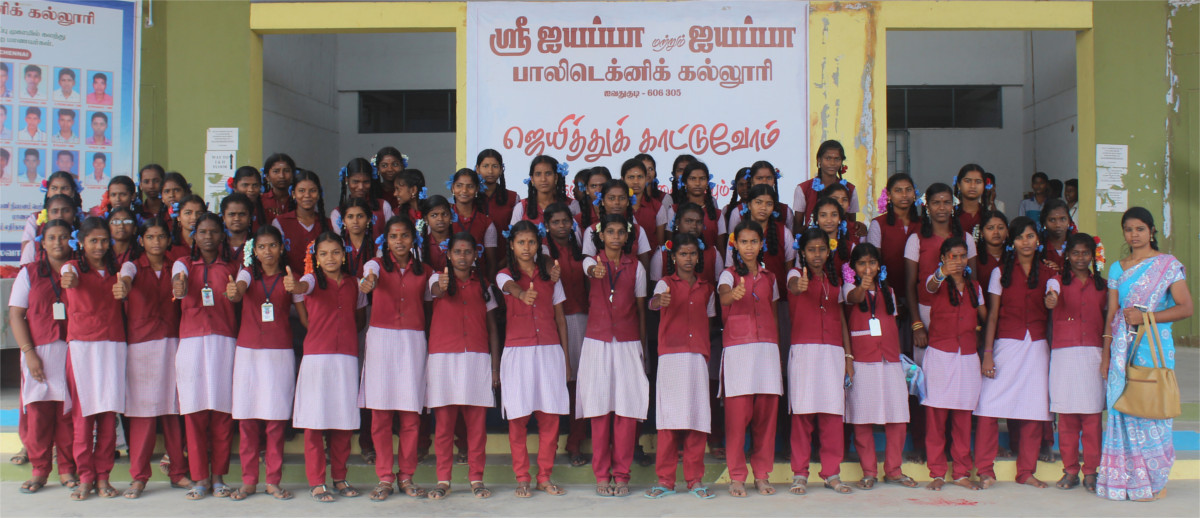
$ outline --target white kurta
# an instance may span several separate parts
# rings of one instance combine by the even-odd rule
[[[898,362],[859,362],[855,361],[851,387],[846,392],[847,398],[845,422],[852,424],[874,424],[905,423],[909,422],[908,394],[902,364]]]
[[[694,430],[711,433],[711,410],[710,406],[708,365],[703,355],[695,353],[675,353],[659,356],[656,385],[656,424],[658,430]]]
[[[33,379],[26,363],[24,354],[19,355],[22,375],[21,404],[26,405],[30,403],[45,401],[60,401],[64,403],[64,414],[70,411],[72,407],[72,401],[69,394],[66,373],[66,362],[68,351],[68,346],[66,342],[61,340],[35,347],[36,351],[42,362],[45,381],[39,382]],[[24,406],[20,409],[24,412]]]
[[[365,352],[362,364],[362,379],[357,391],[357,407],[366,409],[421,412],[425,406],[425,365],[427,354],[427,346],[424,331],[385,329],[371,326],[367,330]]]
[[[973,411],[978,405],[982,379],[979,354],[961,354],[942,351],[931,347],[927,347],[921,364],[925,377],[927,397],[922,401],[923,405],[936,408]]]
[[[993,356],[995,367],[995,378],[983,378],[979,402],[974,413],[981,416],[1039,421],[1051,421],[1049,406],[1049,347],[1045,340],[1033,341],[1027,332],[1024,340],[996,339],[994,343]]]
[[[535,410],[550,414],[569,415],[569,400],[566,384],[566,362],[561,345],[554,344],[504,348],[501,360],[502,416],[509,420],[531,415]]]
[[[178,345],[178,338],[163,338],[129,345],[127,351],[125,416],[130,417],[152,417],[179,413],[176,380],[176,353]]]
[[[292,422],[296,428],[320,430],[357,430],[360,426],[360,411],[355,401],[359,382],[357,357],[340,354],[315,354],[303,356],[297,380]]]
[[[87,416],[105,412],[125,413],[125,391],[126,343],[111,341],[68,341],[69,359],[82,415]]]
[[[236,419],[286,420],[291,418],[294,401],[296,378],[294,350],[290,349],[255,349],[244,347],[236,347],[233,380],[233,391],[240,396],[233,400],[232,417]]]
[[[576,418],[599,417],[613,412],[618,416],[643,420],[647,416],[649,401],[649,381],[645,374],[641,341],[619,342],[605,342],[585,337],[577,384]]]
[[[233,366],[236,346],[236,338],[215,335],[208,335],[180,339],[175,363],[179,400],[179,410],[182,415],[207,410],[212,410],[227,413],[232,413]]]
[[[1050,410],[1055,413],[1076,414],[1090,414],[1102,412],[1105,406],[1105,382],[1100,373],[1102,348],[1093,346],[1062,347],[1051,351],[1049,386],[1050,396]]]
[[[846,399],[844,386],[845,372],[845,349],[840,346],[825,344],[793,344],[790,349],[788,365],[788,384],[789,406],[791,414],[806,414],[821,413],[841,415],[845,414],[845,403]]]

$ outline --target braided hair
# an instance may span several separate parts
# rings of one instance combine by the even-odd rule
[[[549,205],[543,212],[543,220],[547,226],[552,218],[560,213],[565,214],[568,219],[573,221],[569,207],[562,203],[556,202]],[[574,231],[568,233],[568,244],[567,248],[572,258],[577,261],[581,261],[584,257],[582,253],[581,246]],[[549,246],[548,248],[552,259],[556,260],[560,258],[560,254],[557,246]]]
[[[890,195],[891,190],[898,184],[902,182],[907,182],[915,189],[915,184],[910,176],[905,173],[896,173],[888,178],[885,189],[888,193],[888,199],[886,207],[886,221],[888,225],[894,225],[896,222],[895,208]],[[909,206],[909,214],[908,219],[911,221],[917,221],[920,217],[915,203]]]
[[[325,216],[328,213],[325,208],[324,201],[324,192],[318,175],[312,171],[304,170],[297,170],[294,172],[293,189],[298,186],[302,182],[306,181],[314,183],[318,190],[318,196],[317,205],[315,208],[316,226],[320,228],[322,232],[326,232],[331,231],[330,224]],[[292,195],[293,203],[296,198]]]
[[[111,235],[106,221],[100,217],[90,216],[83,220],[77,234],[78,248],[77,257],[78,269],[81,274],[89,271],[90,265],[84,250],[84,243],[87,237],[92,233],[98,231]],[[118,267],[115,262],[115,254],[110,245],[102,258],[105,269],[108,274],[114,274],[118,272]]]
[[[743,231],[747,230],[756,233],[761,241],[763,238],[763,229],[758,223],[747,218],[740,221],[734,229],[732,233],[735,239]],[[736,273],[743,276],[749,274],[748,267],[743,260],[740,253],[735,249],[732,254]],[[756,257],[756,262],[761,264],[763,260],[763,250],[760,248]]]
[[[926,238],[932,237],[934,230],[930,215],[929,204],[930,200],[936,195],[945,193],[953,196],[953,189],[948,185],[940,182],[930,185],[924,194],[924,201],[920,213],[922,226],[920,230],[921,237]],[[957,218],[952,215],[949,219],[950,231],[951,236],[962,236],[964,232]]]
[[[698,161],[692,161],[687,164],[684,172],[681,176],[682,181],[679,182],[680,189],[677,190],[683,194],[676,201],[676,205],[683,203],[687,203],[686,180],[689,177],[696,171],[701,171],[708,186],[705,191],[704,196],[704,208],[705,216],[711,220],[716,220],[718,216],[718,211],[713,200],[713,184],[709,181],[710,175],[709,169],[705,163]]]
[[[368,219],[357,260],[348,258],[347,263],[353,262],[358,264],[350,264],[350,270],[357,273],[360,267],[375,255],[376,246],[373,234],[375,216],[370,207],[368,201],[362,198],[352,197],[339,206],[338,210],[344,219],[350,208],[358,208],[362,210]],[[340,236],[348,246],[352,243],[347,226],[343,224]]]
[[[168,239],[167,247],[164,251],[164,255],[173,246],[170,241],[171,231],[171,226],[166,218],[162,216],[152,216],[142,221],[137,234],[137,238],[144,238],[150,229],[155,227],[160,228]],[[144,251],[139,242],[139,255]],[[166,268],[170,269],[171,265],[167,263]]]
[[[638,169],[642,171],[644,176],[648,175],[645,165],[642,161],[636,158],[632,158],[623,162],[620,171],[621,178],[623,181],[631,170]],[[641,193],[633,193],[638,196],[645,196],[647,192],[654,190],[647,181]]]
[[[694,212],[703,220],[704,214],[704,209],[695,203],[685,202],[677,206],[673,221],[670,223],[673,230],[673,235],[681,235],[680,226],[684,216],[689,213]],[[703,232],[697,235],[701,239],[703,239]],[[713,243],[707,243],[707,245],[713,245]]]
[[[440,195],[434,195],[422,202],[421,210],[426,219],[434,209],[445,208],[448,217],[452,217],[454,213],[448,200],[444,197]],[[438,243],[433,243],[432,230],[426,221],[425,230],[421,233],[422,243],[420,249],[421,260],[432,267],[433,265],[432,260],[431,247],[441,245]],[[453,234],[452,224],[447,230],[448,233]]]
[[[878,262],[882,262],[881,254],[878,248],[869,243],[863,243],[855,247],[851,255],[851,265],[857,264],[857,262],[865,257],[873,258]],[[890,297],[890,289],[887,284],[886,279],[879,280],[877,275],[876,295],[883,295],[887,315],[896,315],[896,310],[892,295]],[[858,305],[859,310],[865,313],[870,312],[870,308],[865,297]],[[861,286],[862,279],[855,275],[855,286]]]
[[[484,190],[484,186],[480,177],[473,169],[467,168],[460,168],[451,177],[449,191],[453,189],[453,184],[457,183],[460,178],[467,178],[477,189],[476,195],[471,204],[475,213],[486,213],[486,200],[478,194]],[[452,210],[457,210],[452,207]]]
[[[118,219],[118,214],[126,214],[126,219],[134,220],[134,230],[133,235],[130,241],[130,246],[128,254],[127,261],[131,262],[137,259],[143,251],[137,239],[139,218],[133,207],[118,207],[107,212],[105,220],[110,226],[110,235],[111,233],[111,224],[113,220]]]
[[[743,167],[738,169],[733,178],[731,186],[732,195],[729,201],[722,210],[722,216],[727,227],[728,225],[732,211],[739,206],[741,202],[737,188],[737,182],[742,179],[748,180],[751,171],[749,167]]]
[[[945,240],[940,247],[939,252],[939,256],[944,256],[948,254],[955,248],[962,248],[965,252],[967,245],[965,238],[954,236]],[[966,283],[965,289],[967,290],[970,302],[972,307],[978,307],[980,302],[977,298],[977,293],[974,282],[969,276],[964,275],[964,279]],[[959,306],[959,289],[956,285],[947,289],[949,300],[952,306]],[[951,278],[947,282],[954,282]]]
[[[695,274],[703,274],[704,270],[704,255],[702,246],[699,236],[689,233],[677,233],[672,240],[672,246],[667,255],[670,260],[666,261],[665,270],[665,276],[676,274],[675,256],[682,247],[687,246],[693,246],[697,247],[698,260],[695,269]],[[693,204],[692,207],[699,207]]]
[[[134,194],[136,191],[136,187],[133,181],[130,177],[123,175],[116,175],[111,178],[107,185],[104,198],[108,199],[107,193],[115,185],[123,186],[129,191],[131,198],[130,207],[136,209],[140,208],[140,202]],[[113,208],[111,200],[103,205],[105,212],[111,211]]]
[[[370,185],[368,189],[366,200],[371,211],[378,210],[383,193],[381,182],[374,166],[367,160],[359,156],[350,160],[339,173],[340,193],[339,204],[347,202],[351,196],[348,190],[351,177],[358,175],[367,175]]]
[[[1060,198],[1049,198],[1044,204],[1039,216],[1039,227],[1041,230],[1039,236],[1043,243],[1049,243],[1049,231],[1047,225],[1050,213],[1056,210],[1062,210],[1067,216],[1069,224],[1068,228],[1065,233],[1064,243],[1072,236],[1070,216],[1070,211],[1065,201]]]
[[[207,204],[200,196],[189,194],[179,201],[179,212],[181,213],[184,207],[190,204],[199,204],[201,212],[206,212],[208,208]],[[192,231],[184,229],[182,224],[176,221],[173,225],[173,233],[171,241],[172,245],[186,245],[187,243],[183,236],[183,232],[188,231]],[[174,216],[178,217],[179,213]],[[199,220],[195,223],[198,225]],[[222,229],[224,228],[222,221]]]
[[[588,207],[584,204],[592,204],[594,200],[587,200],[585,196],[580,203],[580,227],[585,228],[592,227],[594,215],[592,210],[588,210]],[[583,170],[587,172],[583,179],[585,187],[584,191],[586,194],[586,186],[594,176],[600,175],[604,178],[606,184],[613,179],[609,170],[601,166]],[[596,196],[603,197],[603,186]],[[596,213],[602,212],[602,209],[596,209]],[[543,220],[547,215],[543,214]],[[581,199],[577,197],[577,200]]]
[[[406,169],[404,155],[396,148],[392,146],[384,146],[378,150],[372,158],[371,162],[377,169],[383,162],[384,158],[389,156],[395,159],[401,166],[400,171]],[[388,179],[383,178],[383,174],[379,173],[379,178],[381,182],[394,183],[395,177]]]
[[[828,206],[834,207],[838,213],[839,221],[839,225],[834,238],[837,239],[837,247],[832,252],[844,261],[850,260],[851,255],[850,250],[852,247],[851,239],[846,239],[846,235],[849,233],[846,213],[840,202],[833,198],[829,197],[821,197],[816,203],[811,214],[812,222],[812,227],[820,229],[817,225],[817,217],[823,207]]]
[[[391,232],[392,227],[399,224],[406,227],[412,235],[415,242],[418,238],[418,233],[415,225],[406,215],[398,214],[393,216],[387,221],[383,237],[382,247],[382,265],[384,270],[390,273],[394,271],[396,267],[394,260],[392,257],[393,253],[389,248],[389,242],[386,236]],[[423,271],[423,267],[420,261],[410,254],[410,259],[409,266],[415,274],[420,275]]]
[[[193,194],[191,185],[182,174],[172,171],[165,174],[163,181],[164,189],[167,183],[173,183],[179,186],[183,192],[183,196],[186,197]]]
[[[1101,274],[1098,263],[1095,258],[1096,250],[1097,246],[1094,238],[1090,235],[1086,233],[1077,233],[1070,236],[1067,241],[1067,248],[1068,252],[1076,247],[1081,245],[1087,248],[1092,258],[1091,263],[1091,271],[1095,289],[1099,291],[1104,291],[1107,287],[1107,283]],[[1062,284],[1065,286],[1070,284],[1074,274],[1072,268],[1068,267],[1062,270]]]
[[[993,219],[999,219],[1007,228],[1008,224],[1007,218],[1002,212],[995,210],[986,210],[981,215],[979,225],[976,226],[979,234],[976,238],[976,246],[977,250],[985,252],[977,254],[977,263],[981,271],[988,262],[990,258],[990,254],[986,253],[986,244],[983,237],[982,229]]]
[[[762,196],[768,196],[773,203],[772,213],[768,215],[766,224],[764,240],[766,244],[765,253],[775,256],[783,255],[777,226],[781,224],[783,215],[779,213],[778,194],[773,186],[766,184],[759,184],[750,188],[746,201],[743,205],[743,220],[750,219],[748,211],[751,201]]]
[[[319,234],[312,246],[311,257],[311,261],[314,266],[318,263],[317,257],[319,245],[326,242],[335,242],[340,249],[344,249],[344,244],[340,236],[332,231],[326,230]],[[314,267],[312,273],[316,281],[319,288],[323,290],[328,288],[328,282],[322,268]],[[345,261],[340,265],[340,269],[344,275],[352,275],[349,270],[347,263]]]
[[[808,244],[813,241],[822,241],[828,244],[828,237],[826,233],[818,228],[811,227],[802,231],[796,238],[797,254],[799,266],[812,275],[811,266],[807,264],[804,252]],[[822,272],[830,284],[835,286],[839,284],[834,271],[834,262],[831,254],[824,263],[822,268]]]
[[[529,178],[532,179],[535,167],[542,164],[546,164],[550,166],[551,172],[555,177],[555,185],[553,189],[553,201],[569,203],[566,193],[565,178],[559,174],[557,170],[559,163],[556,159],[547,155],[538,155],[531,161],[529,171]],[[537,218],[538,203],[538,196],[534,183],[530,181],[528,187],[525,210],[525,214],[526,218],[531,220]]]
[[[606,182],[599,192],[602,200],[598,207],[598,212],[600,217],[600,221],[604,222],[604,216],[609,214],[606,209],[603,199],[610,190],[616,189],[620,190],[623,194],[627,195],[630,189],[623,179],[613,179]],[[633,217],[632,203],[627,205],[625,212],[622,216],[631,221]]]
[[[536,241],[536,245],[534,263],[540,278],[544,281],[549,281],[550,277],[549,272],[548,262],[542,251],[542,237],[537,227],[530,220],[522,220],[512,226],[509,232],[509,249],[507,252],[507,257],[510,268],[511,277],[516,281],[520,280],[522,274],[512,248],[515,244],[516,238],[519,233],[526,232],[532,233]]]
[[[282,234],[279,229],[272,225],[263,225],[255,232],[254,243],[258,244],[263,237],[270,237],[276,240],[280,247],[278,271],[282,272],[286,270],[287,265],[288,254],[283,251],[284,240]],[[257,256],[252,249],[244,252],[251,257],[251,270],[253,279],[257,280],[262,279],[264,274],[262,265]]]
[[[63,204],[67,206],[71,221],[61,220],[68,224],[72,229],[78,228],[82,218],[79,213],[79,206],[75,204],[74,198],[68,195],[60,193],[49,197],[44,203],[44,209],[47,214],[47,222],[39,225],[36,234],[40,235],[42,231],[49,222],[57,220],[50,218],[49,213],[51,207],[57,204]]]
[[[837,150],[843,159],[845,161],[846,154],[843,146],[838,140],[826,140],[820,144],[816,153],[816,160],[819,168],[820,159],[828,150]],[[843,173],[841,169],[838,169],[837,174],[839,180],[843,179]]]
[[[489,197],[496,201],[497,204],[502,206],[508,204],[508,192],[504,174],[499,175],[498,184],[498,188],[491,192],[480,192],[478,195],[484,203],[480,204],[484,207],[484,212],[488,213],[489,207],[486,202]],[[499,162],[502,172],[504,168],[503,158],[500,153],[493,149],[489,148],[481,151],[477,156],[475,166],[476,171],[486,158],[492,158]]]
[[[649,167],[654,169],[653,175],[647,167],[646,174],[648,178],[647,187],[651,197],[661,202],[665,198],[666,194],[658,188],[659,183],[657,177],[657,164],[655,159],[649,153],[639,153],[633,157],[645,166],[645,162],[649,162]]]
[[[487,302],[492,300],[491,284],[486,275],[481,273],[478,258],[473,265],[469,274],[469,278],[478,280],[481,288],[483,300]],[[476,250],[477,243],[473,236],[468,232],[460,232],[451,235],[447,249],[448,251],[453,248],[456,242],[463,241],[468,243],[472,250]],[[457,289],[457,283],[452,277],[445,293],[449,296],[455,296]]]
[[[1016,238],[1029,229],[1037,233],[1037,224],[1030,218],[1021,216],[1014,219],[1009,228],[1009,233],[1006,243],[1006,252],[1002,259],[1002,267],[1001,284],[1005,289],[1011,284],[1014,265],[1017,261],[1017,253],[1013,246]],[[1027,280],[1027,288],[1032,289],[1037,286],[1041,262],[1044,255],[1040,245],[1035,253]]]
[[[227,262],[232,261],[232,252],[228,244],[227,237],[223,220],[219,215],[209,212],[205,212],[197,220],[193,234],[198,230],[201,224],[207,221],[213,221],[219,228],[219,241],[217,255],[218,259]],[[201,258],[201,253],[196,245],[196,241],[193,237],[192,247],[190,257],[193,261]]]
[[[611,224],[618,224],[627,229],[628,233],[625,242],[622,247],[622,253],[627,254],[631,253],[634,240],[632,230],[633,226],[630,220],[619,214],[605,214],[600,217],[600,221],[593,230],[592,239],[594,246],[598,252],[605,250],[605,246],[601,237],[602,231]]]

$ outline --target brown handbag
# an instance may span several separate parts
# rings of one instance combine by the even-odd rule
[[[1112,407],[1119,412],[1136,417],[1159,420],[1175,418],[1181,414],[1180,393],[1173,369],[1166,367],[1166,360],[1154,316],[1149,312],[1143,312],[1143,324],[1139,328],[1134,342],[1130,349],[1129,363],[1126,370],[1126,385],[1124,391]],[[1137,366],[1133,364],[1137,349],[1143,336],[1148,336],[1152,358],[1152,366]]]

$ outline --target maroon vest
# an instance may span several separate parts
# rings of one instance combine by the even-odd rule
[[[383,268],[382,259],[372,259],[380,265],[377,284],[372,300],[371,327],[387,329],[425,331],[425,305],[424,297],[432,271],[429,265],[422,265],[422,274],[416,274],[411,267],[403,270],[393,264],[393,272],[388,272]]]
[[[953,289],[954,283],[952,279],[948,279],[939,287],[939,291],[933,295],[928,332],[929,347],[946,352],[965,355],[976,354],[978,333],[976,329],[979,325],[978,308],[971,305],[970,298],[977,296],[978,286],[968,278],[968,285],[965,291],[960,292],[957,306],[951,304],[948,291]],[[917,290],[926,291],[923,281]],[[986,307],[986,303],[980,299],[979,305]]]
[[[39,346],[67,339],[67,320],[54,320],[53,315],[53,304],[58,301],[66,303],[66,295],[61,287],[61,279],[58,272],[51,271],[49,277],[41,277],[38,273],[38,261],[24,266],[30,283],[30,290],[26,312],[26,318],[34,345]],[[61,295],[56,297],[56,288]]]
[[[486,214],[476,211],[469,220],[458,214],[458,222],[452,223],[452,233],[466,232],[470,233],[475,240],[477,244],[483,245],[488,228],[493,225],[493,220]],[[457,211],[452,207],[453,213],[457,215]]]
[[[709,330],[708,303],[715,293],[714,284],[703,276],[697,276],[695,284],[689,284],[673,274],[662,279],[668,286],[672,301],[670,305],[661,310],[661,318],[658,333],[658,356],[676,353],[694,353],[703,355],[705,359],[709,359],[711,348]]]
[[[236,338],[237,323],[234,305],[225,295],[229,275],[236,277],[238,273],[237,266],[218,259],[208,266],[208,286],[213,292],[214,305],[206,307],[203,303],[201,290],[205,287],[205,264],[203,259],[180,259],[188,264],[187,293],[181,303],[181,316],[179,336],[185,338],[215,335]]]
[[[327,278],[327,288],[321,289],[319,285],[314,286],[312,292],[305,296],[304,301],[308,316],[307,334],[304,340],[303,355],[332,354],[339,354],[358,357],[358,333],[356,321],[357,302],[359,293],[357,280],[352,276],[343,274],[341,281],[337,282]],[[383,309],[377,306],[374,313],[378,313]],[[376,303],[383,297],[376,296]]]
[[[550,245],[556,247],[559,255],[558,262],[561,270],[560,278],[566,297],[564,304],[564,315],[587,313],[586,301],[588,297],[586,275],[582,267],[582,260],[575,260],[568,247],[559,245],[550,239]],[[553,260],[548,257],[548,261]]]
[[[528,290],[532,284],[538,294],[532,306],[505,292],[506,322],[506,336],[505,347],[513,347],[543,345],[561,345],[555,314],[555,307],[553,303],[554,284],[536,274],[532,276],[522,274],[521,278],[513,281],[523,290]],[[507,268],[500,271],[511,276],[511,270]]]
[[[920,288],[930,275],[939,267],[940,259],[940,248],[946,238],[939,236],[935,233],[927,238],[917,232],[920,247],[916,281],[917,285],[916,289],[918,302],[922,305],[931,306],[933,294],[928,293],[928,290]]]
[[[909,236],[920,231],[921,224],[919,219],[908,224],[907,231],[897,216],[895,225],[888,225],[886,214],[878,217],[874,220],[879,226],[881,236],[880,243],[880,250],[883,265],[887,267],[890,275],[905,275],[906,264],[904,256],[904,250]],[[919,283],[924,279],[918,279]]]
[[[304,260],[309,243],[315,240],[325,228],[332,228],[327,218],[323,215],[317,214],[318,220],[314,224],[311,230],[305,228],[298,220],[295,210],[279,215],[276,219],[284,237],[290,246],[286,253],[289,266],[298,271],[303,269]]]
[[[126,303],[127,329],[129,343],[134,344],[179,336],[180,314],[180,304],[173,300],[171,274],[173,263],[164,263],[161,275],[157,275],[150,265],[148,258],[143,255],[134,262],[137,268]]]
[[[807,290],[798,295],[793,294],[788,300],[791,322],[796,322],[791,327],[790,344],[823,344],[842,347],[843,341],[841,315],[841,305],[838,301],[839,289],[831,284],[824,272],[815,272],[809,279],[809,285]]]
[[[506,203],[502,205],[496,202],[496,199],[488,193],[487,199],[486,212],[496,226],[498,232],[509,228],[512,215],[517,204],[517,198],[516,193],[510,190],[506,190]]]
[[[618,265],[611,264],[606,254],[601,253],[599,257],[601,262],[607,270],[605,278],[589,278],[589,314],[585,333],[585,337],[604,342],[628,342],[641,340],[640,329],[635,295],[637,260],[632,254],[623,254]]]
[[[662,202],[651,197],[651,199],[642,201],[638,209],[633,214],[635,223],[640,227],[653,230],[657,228],[657,213],[662,204]],[[652,250],[657,248],[661,244],[657,242],[657,232],[652,231],[647,233],[647,239]]]
[[[292,295],[285,289],[280,273],[272,276],[263,275],[262,279],[254,279],[248,284],[242,300],[242,313],[241,324],[237,339],[237,346],[252,349],[291,349],[293,345],[293,338],[288,316],[292,303]],[[261,305],[268,299],[267,290],[271,290],[269,299],[274,311],[274,322],[263,322]]]
[[[886,295],[877,290],[873,293],[869,293],[865,296],[874,300],[875,310],[875,317],[880,320],[881,336],[875,337],[869,335],[870,326],[869,321],[872,317],[870,311],[862,311],[858,304],[847,305],[851,347],[855,362],[871,363],[884,362],[899,362],[900,349],[899,344],[899,338],[895,316],[887,314],[887,308],[884,296],[891,296],[893,291],[889,287]],[[854,334],[860,332],[860,337]]]
[[[1055,275],[1054,271],[1044,265],[1036,264],[1032,267],[1039,269],[1038,281],[1033,288],[1027,288],[1027,276],[1019,264],[1014,263],[1009,286],[1002,289],[997,327],[995,338],[1004,339],[1024,340],[1027,331],[1033,341],[1045,340],[1048,311],[1043,304],[1047,281]]]
[[[1053,311],[1053,326],[1052,349],[1077,346],[1087,346],[1100,347],[1102,343],[1101,336],[1105,327],[1104,314],[1107,302],[1107,289],[1096,290],[1093,277],[1073,278],[1071,284],[1062,286],[1057,306]]]
[[[811,216],[819,197],[819,191],[814,190],[812,186],[814,178],[801,183],[800,187],[804,195],[806,203],[805,206],[804,220],[803,221],[807,223],[811,221]],[[849,197],[852,198],[855,196],[855,187],[852,183],[847,182],[846,186],[849,193]]]
[[[107,274],[103,276],[92,267],[85,273],[79,271],[79,261],[69,261],[79,273],[75,287],[64,291],[67,302],[67,316],[69,323],[66,337],[70,341],[103,341],[126,342],[124,323],[123,305],[114,300],[112,290],[117,280],[117,274]]]
[[[772,297],[775,281],[774,275],[768,270],[760,269],[758,275],[753,278],[746,278],[746,293],[743,298],[727,306],[723,306],[725,322],[723,333],[723,343],[724,347],[753,343],[778,343],[778,325],[772,312],[773,304]],[[733,288],[739,284],[741,278],[732,267],[725,270],[734,275]]]
[[[434,298],[428,346],[428,354],[465,352],[490,353],[487,324],[487,309],[479,281],[473,277],[464,282],[454,277],[451,282],[455,284],[455,295],[445,294]]]

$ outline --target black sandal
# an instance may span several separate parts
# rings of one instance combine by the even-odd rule
[[[345,480],[333,480],[334,487],[340,496],[350,498],[361,496],[362,493],[355,488]]]
[[[439,483],[436,486],[427,492],[427,498],[434,500],[441,500],[445,498],[449,495],[451,491],[449,483]]]
[[[1063,477],[1054,485],[1059,489],[1064,490],[1070,490],[1080,485],[1080,479],[1078,474],[1070,474],[1064,473]]]
[[[315,501],[322,503],[333,503],[336,499],[331,491],[329,491],[326,485],[322,484],[323,485],[313,486],[310,489],[310,497]],[[316,492],[319,488],[321,492]]]
[[[1097,480],[1098,476],[1095,474],[1090,474],[1083,477],[1082,485],[1088,493],[1096,493],[1097,487]]]
[[[472,492],[475,498],[483,499],[490,498],[492,494],[491,490],[485,486],[484,481],[475,481],[470,483]]]
[[[380,481],[370,494],[369,497],[372,502],[380,502],[384,501],[393,494],[394,491],[392,482]]]

